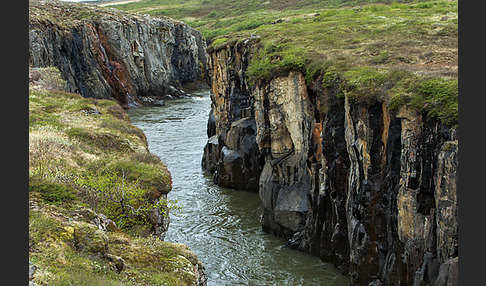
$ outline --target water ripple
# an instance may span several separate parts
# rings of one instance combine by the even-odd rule
[[[201,170],[202,151],[207,139],[206,126],[211,103],[208,91],[191,94],[191,98],[179,100],[167,100],[165,106],[130,109],[129,114],[132,123],[143,130],[147,137],[150,151],[160,157],[167,165],[172,175],[173,189],[169,195],[170,199],[178,201],[183,207],[182,214],[178,216],[171,215],[171,222],[166,240],[187,244],[205,265],[208,278],[208,285],[332,285],[349,285],[349,280],[338,273],[335,268],[315,257],[282,247],[285,241],[263,232],[256,218],[256,210],[260,203],[258,194],[221,188],[212,183],[211,176]]]

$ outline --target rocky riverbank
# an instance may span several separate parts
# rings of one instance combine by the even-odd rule
[[[87,99],[78,94],[66,92],[61,89],[65,84],[56,68],[41,68],[31,71],[29,98],[29,262],[29,274],[32,285],[158,285],[165,284],[188,285],[206,285],[206,277],[203,264],[187,246],[163,241],[169,225],[168,211],[174,211],[176,206],[166,198],[171,189],[171,175],[162,161],[148,151],[147,140],[142,131],[131,124],[126,113],[119,104],[112,100]]]
[[[247,86],[247,69],[252,57],[260,47],[257,41],[245,40],[211,49],[209,62],[212,78],[212,113],[208,123],[208,139],[202,166],[212,173],[214,181],[224,186],[258,191],[262,202],[258,212],[263,229],[288,239],[289,246],[311,253],[333,263],[344,273],[350,273],[353,285],[414,285],[457,280],[458,245],[457,194],[456,190],[458,141],[456,128],[443,124],[440,120],[428,118],[405,104],[390,112],[389,101],[382,98],[360,102],[343,95],[339,85],[317,83],[310,86],[302,73],[295,71]]]

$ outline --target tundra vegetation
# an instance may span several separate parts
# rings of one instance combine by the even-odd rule
[[[146,138],[142,131],[131,124],[125,111],[115,101],[83,98],[81,95],[62,91],[64,82],[56,68],[38,68],[31,71],[32,84],[29,91],[29,259],[37,268],[33,280],[39,285],[195,285],[194,265],[198,258],[183,245],[165,242],[150,234],[152,225],[149,218],[151,211],[158,210],[166,215],[171,211],[177,212],[176,202],[168,202],[165,195],[171,190],[171,176],[165,165],[159,158],[148,151]]]
[[[210,45],[208,51],[220,49],[238,42],[249,41],[259,46],[258,52],[253,57],[247,72],[247,81],[252,86],[293,70],[302,72],[310,86],[321,88],[332,87],[335,95],[345,95],[358,102],[370,103],[376,100],[386,100],[392,110],[405,104],[430,118],[437,118],[447,125],[454,126],[458,123],[458,87],[457,72],[458,22],[458,1],[358,0],[297,1],[281,0],[228,1],[220,0],[193,0],[181,1],[159,0],[143,0],[130,3],[111,6],[118,9],[158,16],[168,16],[183,21],[202,32]]]

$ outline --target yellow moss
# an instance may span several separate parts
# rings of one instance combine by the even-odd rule
[[[66,230],[60,234],[60,238],[63,240],[73,240],[74,238],[74,228],[71,226],[66,226],[62,229]]]

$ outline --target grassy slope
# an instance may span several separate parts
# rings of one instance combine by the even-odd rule
[[[261,0],[246,1],[196,0],[179,1],[171,0],[144,0],[136,2],[111,6],[118,9],[158,16],[167,16],[184,21],[201,31],[211,45],[209,49],[217,49],[231,43],[249,38],[254,34],[263,48],[250,64],[248,75],[250,83],[267,80],[279,74],[284,74],[290,70],[301,70],[309,82],[317,82],[321,85],[329,85],[329,78],[333,78],[339,93],[345,94],[359,101],[368,102],[378,98],[391,101],[391,107],[408,104],[431,117],[437,117],[447,124],[455,125],[457,121],[458,4],[457,0],[441,1],[382,1],[378,0],[359,1],[330,0],[326,1],[304,0],[300,1],[282,0],[265,1]]]
[[[141,130],[131,124],[125,112],[116,102],[109,100],[86,99],[77,94],[45,89],[45,87],[31,87],[29,94],[29,258],[38,268],[33,280],[40,285],[161,285],[191,285],[194,281],[193,265],[187,259],[195,260],[193,256],[184,246],[168,243],[152,238],[141,238],[137,236],[150,227],[143,213],[120,212],[120,204],[106,198],[116,199],[118,194],[125,193],[125,203],[137,207],[167,207],[164,200],[159,205],[146,203],[155,201],[171,189],[170,173],[158,157],[149,153],[145,136]],[[100,230],[90,222],[100,212],[116,222],[117,226],[106,232]],[[56,82],[58,75],[49,77],[51,82]],[[49,86],[63,86],[57,83]],[[124,267],[120,272],[121,261]]]

